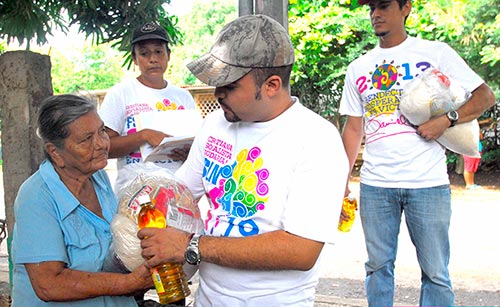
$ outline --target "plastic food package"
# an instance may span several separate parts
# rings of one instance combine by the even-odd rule
[[[470,98],[471,94],[458,84],[438,70],[433,68],[429,68],[419,77],[410,82],[406,87],[401,97],[400,106],[401,111],[406,118],[414,125],[419,125],[427,121],[433,117],[441,115],[452,110],[456,110],[466,102]],[[442,136],[437,139],[437,142],[454,152],[474,157],[481,157],[478,151],[479,133],[479,126],[476,119],[470,122],[459,124],[446,130]]]
[[[165,214],[168,226],[189,232],[199,234],[203,232],[203,223],[198,206],[192,194],[187,187],[177,180],[171,172],[152,163],[139,163],[126,166],[123,170],[125,174],[119,184],[115,187],[119,200],[118,211],[111,223],[113,241],[106,259],[104,267],[105,271],[123,272],[132,271],[145,261],[141,255],[140,241],[137,236],[138,229],[137,218],[140,208],[138,197],[144,194],[149,194],[154,205]],[[184,265],[184,269],[188,279],[196,272],[196,266]]]
[[[448,128],[442,136],[437,139],[438,142],[450,150],[454,152],[472,157],[480,158],[481,156],[479,151],[480,133],[480,129],[479,124],[477,120],[472,120],[474,121],[467,122]]]

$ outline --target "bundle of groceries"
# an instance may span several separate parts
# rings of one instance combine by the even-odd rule
[[[457,110],[461,106],[470,98],[471,94],[456,82],[449,78],[440,71],[434,68],[430,68],[417,78],[411,81],[405,88],[402,95],[400,103],[400,109],[403,114],[413,125],[417,126],[427,121],[433,117],[441,115],[453,110]],[[481,157],[478,150],[479,134],[479,125],[476,119],[469,122],[458,124],[447,129],[442,136],[437,139],[437,142],[452,151],[461,154],[474,157]]]
[[[139,200],[140,196],[148,194],[153,205],[163,213],[166,219],[167,227],[174,227],[189,232],[199,234],[203,233],[203,223],[198,206],[190,190],[175,178],[169,170],[149,162],[127,165],[123,170],[124,176],[120,178],[119,184],[115,186],[116,192],[119,199],[118,211],[113,218],[111,225],[113,241],[105,263],[104,271],[125,272],[132,271],[140,265],[144,260],[141,255],[140,241],[137,236],[138,229],[138,214],[141,208]],[[187,277],[191,277],[196,271],[196,267],[190,266],[184,266]]]

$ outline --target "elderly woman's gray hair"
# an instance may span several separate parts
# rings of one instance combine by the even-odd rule
[[[70,134],[69,125],[84,115],[97,110],[97,104],[93,101],[85,97],[71,94],[66,94],[62,95],[50,96],[43,101],[40,108],[38,118],[38,128],[37,132],[45,144],[49,142],[61,149],[64,145],[64,141]]]

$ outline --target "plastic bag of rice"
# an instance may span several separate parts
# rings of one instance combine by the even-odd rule
[[[456,110],[466,102],[470,98],[471,94],[458,84],[437,69],[433,68],[429,68],[417,78],[410,82],[405,88],[402,95],[400,103],[400,109],[403,114],[412,124],[417,126],[429,120],[430,118],[444,114],[452,110]],[[448,149],[457,153],[475,157],[481,157],[478,151],[479,133],[479,126],[476,119],[470,122],[459,124],[453,127],[448,128],[444,133],[437,141]]]

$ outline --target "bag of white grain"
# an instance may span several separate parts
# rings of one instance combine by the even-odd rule
[[[437,69],[433,68],[429,68],[405,87],[401,98],[400,105],[401,112],[412,124],[417,126],[427,121],[433,117],[444,114],[452,110],[456,110],[466,102],[470,98],[471,94],[458,84]],[[481,157],[478,150],[479,134],[479,125],[476,119],[469,122],[458,124],[447,129],[442,136],[437,139],[437,142],[452,151],[461,154],[474,157]]]
[[[128,164],[123,168],[122,173],[116,181],[115,192],[119,201],[118,210],[111,223],[112,242],[104,263],[103,271],[124,273],[132,271],[144,262],[141,252],[140,240],[137,236],[138,229],[138,215],[141,208],[139,200],[140,195],[149,195],[153,205],[164,214],[168,226],[192,233],[203,234],[204,226],[198,205],[191,192],[182,182],[178,181],[174,174],[169,170],[149,162]],[[198,271],[198,266],[184,264],[183,269],[188,280]]]

